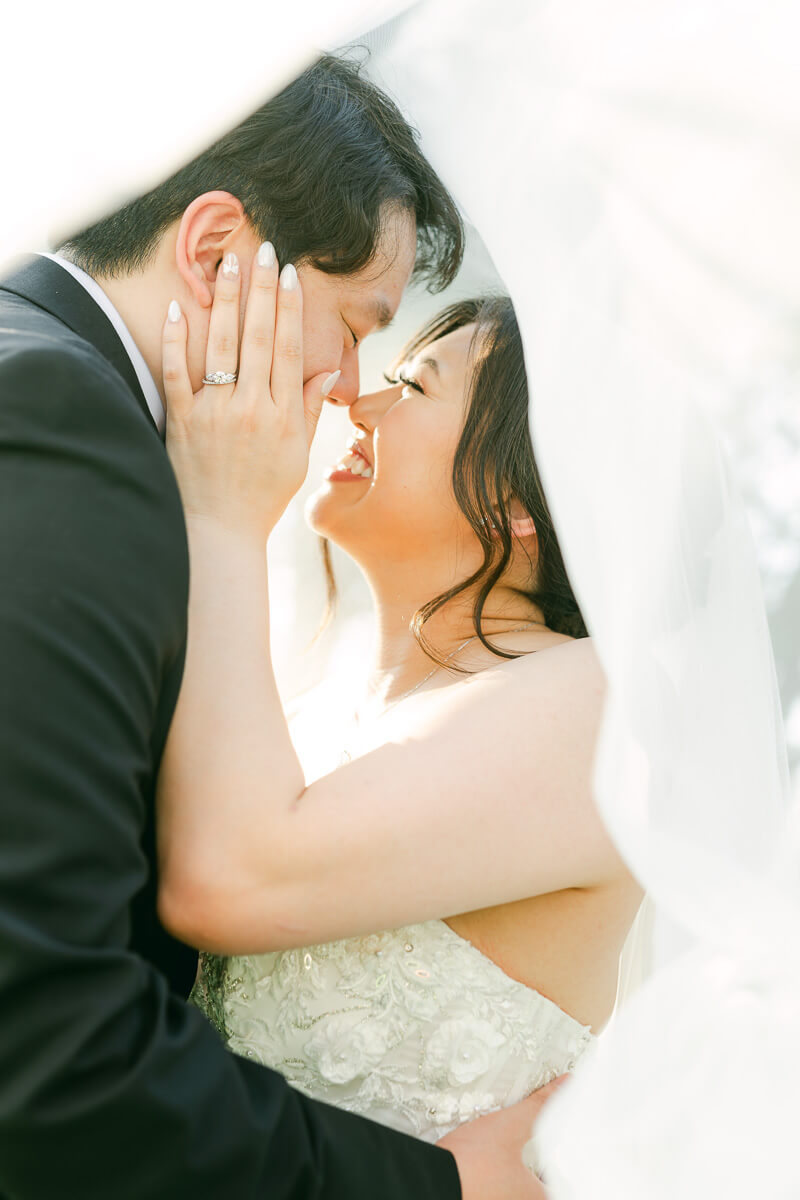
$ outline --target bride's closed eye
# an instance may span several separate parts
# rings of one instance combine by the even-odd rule
[[[407,376],[402,372],[398,372],[397,377],[392,377],[388,374],[384,372],[383,378],[392,386],[396,386],[400,384],[410,387],[422,394],[426,394],[420,383],[416,380]]]

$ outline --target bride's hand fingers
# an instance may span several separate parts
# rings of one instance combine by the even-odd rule
[[[218,269],[210,320],[205,365],[206,375],[217,371],[234,373],[237,369],[239,341],[239,301],[241,280],[238,259],[234,253],[227,253]]]
[[[323,406],[341,376],[341,368],[331,374],[325,373],[318,375],[304,385],[303,404],[308,442],[309,448],[313,441]]]
[[[187,414],[191,409],[193,401],[193,392],[187,364],[186,350],[187,344],[187,324],[177,301],[173,300],[170,304],[162,335],[162,365],[166,407],[168,418]]]
[[[238,385],[244,389],[242,394],[252,395],[260,399],[269,388],[275,334],[276,312],[276,299],[278,287],[278,263],[272,243],[265,242],[259,249],[253,261],[246,307],[240,357]]]
[[[303,422],[303,347],[302,324],[302,292],[294,265],[288,264],[281,271],[277,296],[277,311],[270,388],[274,403],[298,423]]]

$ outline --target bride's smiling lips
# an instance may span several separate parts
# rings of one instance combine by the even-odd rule
[[[370,481],[373,477],[373,464],[365,448],[363,439],[352,437],[348,443],[347,452],[334,467],[330,468],[326,474],[326,479],[330,482]]]

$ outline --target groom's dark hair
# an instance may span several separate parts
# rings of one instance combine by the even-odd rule
[[[143,269],[151,260],[161,235],[199,194],[219,189],[235,194],[259,237],[273,241],[280,262],[308,263],[330,274],[351,274],[368,265],[377,249],[385,206],[396,206],[415,215],[418,245],[414,276],[426,279],[432,292],[446,286],[455,276],[463,255],[463,226],[456,205],[419,148],[417,136],[391,100],[363,74],[360,64],[325,54],[272,99],[165,182],[72,237],[63,246],[74,262],[90,274],[112,276]]]

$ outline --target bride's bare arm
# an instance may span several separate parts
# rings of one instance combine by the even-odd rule
[[[290,487],[273,463],[298,459],[297,438],[306,439],[298,345],[301,299],[297,288],[280,294],[271,388],[267,401],[221,396],[222,388],[197,397],[177,397],[176,366],[170,387],[171,452],[185,500],[192,566],[187,659],[183,685],[162,765],[159,803],[160,913],[166,925],[189,943],[230,953],[251,953],[309,944],[453,914],[570,887],[592,886],[618,874],[623,866],[595,810],[590,790],[593,752],[602,706],[603,678],[590,641],[572,642],[480,675],[442,696],[424,732],[380,747],[306,787],[280,703],[270,659],[265,538],[303,472]],[[274,478],[258,495],[250,477],[268,469],[257,461],[267,444]],[[265,319],[274,321],[275,279],[263,283]],[[185,327],[178,321],[166,332],[177,362]],[[246,371],[247,328],[239,379],[269,377],[263,366]],[[193,464],[199,461],[216,482],[203,484]],[[247,320],[257,312],[251,289]]]

